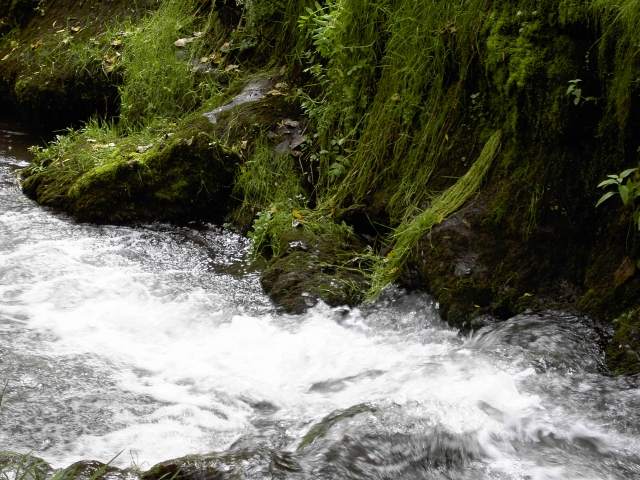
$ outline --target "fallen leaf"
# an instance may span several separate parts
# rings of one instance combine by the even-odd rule
[[[226,72],[238,71],[239,69],[239,65],[233,64],[229,64],[231,65],[227,65],[224,70]]]

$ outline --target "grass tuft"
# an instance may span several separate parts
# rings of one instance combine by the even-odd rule
[[[387,256],[379,261],[373,272],[369,297],[373,298],[377,297],[384,287],[396,280],[400,274],[402,268],[419,240],[425,235],[436,225],[440,223],[460,208],[477,192],[497,155],[501,145],[502,133],[498,130],[491,137],[486,144],[479,157],[466,174],[447,190],[433,200],[430,207],[409,222],[401,225],[392,235],[393,248]]]

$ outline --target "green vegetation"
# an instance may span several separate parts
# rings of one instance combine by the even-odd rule
[[[637,230],[640,231],[640,207],[639,203],[640,195],[640,175],[638,167],[625,170],[619,174],[608,175],[608,178],[599,184],[598,187],[606,189],[611,187],[615,190],[610,190],[601,196],[596,206],[599,206],[614,196],[618,196],[622,202],[622,204],[632,212],[632,220]]]
[[[492,135],[486,144],[479,157],[466,174],[448,189],[432,201],[430,207],[409,222],[400,226],[393,234],[393,248],[374,271],[371,294],[376,297],[385,286],[397,279],[413,248],[417,245],[418,241],[436,225],[444,220],[461,207],[477,192],[497,155],[501,144],[501,132],[499,131]]]
[[[631,375],[640,373],[640,308],[636,308],[625,312],[613,321],[616,331],[614,337],[607,351],[609,362],[614,368],[614,372],[618,374],[629,374]]]
[[[192,111],[207,95],[207,91],[197,91],[195,72],[190,60],[196,57],[195,53],[201,51],[202,38],[211,26],[211,19],[203,25],[199,25],[194,16],[196,1],[170,0],[162,3],[159,9],[136,25],[129,25],[126,30],[130,33],[124,36],[121,62],[123,73],[123,83],[120,89],[121,107],[120,122],[123,127],[138,127],[146,125],[158,118],[173,118],[180,114]],[[187,51],[180,52],[187,58],[179,58],[174,43],[182,38]],[[205,31],[198,30],[201,26]]]

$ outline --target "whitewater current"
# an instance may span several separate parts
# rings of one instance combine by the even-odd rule
[[[261,290],[258,276],[245,262],[248,240],[214,226],[184,227],[149,225],[128,227],[79,224],[65,216],[42,208],[21,194],[16,172],[27,164],[31,138],[0,123],[0,392],[4,388],[0,416],[0,450],[34,454],[58,468],[86,458],[144,470],[161,461],[194,453],[243,452],[242,478],[343,479],[454,479],[600,480],[640,478],[640,392],[637,379],[610,377],[605,370],[598,332],[589,319],[552,311],[524,314],[504,322],[493,323],[472,335],[464,335],[439,320],[438,307],[429,296],[390,291],[376,304],[353,309],[318,306],[303,315],[281,315]]]

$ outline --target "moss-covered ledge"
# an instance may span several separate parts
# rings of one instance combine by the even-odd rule
[[[87,137],[76,147],[90,151],[95,148],[112,151],[110,157],[85,171],[74,170],[71,164],[82,160],[61,155],[56,158],[42,157],[22,172],[22,186],[25,193],[42,205],[66,211],[80,221],[117,224],[148,221],[167,221],[180,223],[193,220],[210,221],[222,223],[232,206],[231,190],[239,156],[214,138],[207,120],[203,119],[176,132],[160,135],[155,145],[136,145],[136,143],[106,144],[87,143]]]
[[[615,334],[607,350],[608,364],[615,374],[640,374],[640,307],[627,311],[614,320]]]

